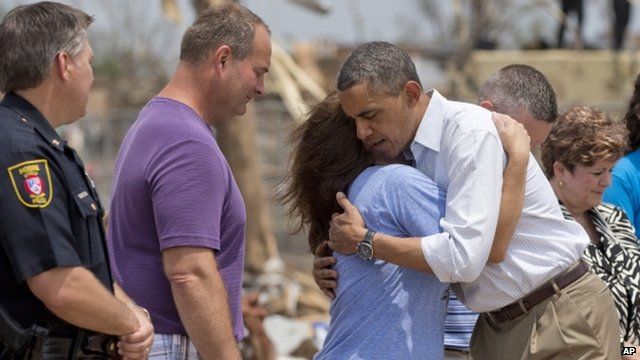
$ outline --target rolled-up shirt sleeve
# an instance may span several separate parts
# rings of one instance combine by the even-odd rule
[[[455,139],[448,147],[441,149],[447,161],[449,185],[447,189],[446,214],[439,222],[444,232],[422,238],[421,244],[424,257],[436,276],[443,282],[455,283],[460,282],[464,283],[474,281],[480,274],[488,259],[495,233],[499,214],[503,178],[504,156],[502,145],[497,135],[485,130],[476,129],[471,131],[460,131],[456,134]]]

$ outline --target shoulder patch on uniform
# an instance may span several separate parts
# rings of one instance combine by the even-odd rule
[[[26,161],[7,168],[16,195],[22,204],[30,208],[46,208],[51,201],[53,191],[51,177],[47,159]]]

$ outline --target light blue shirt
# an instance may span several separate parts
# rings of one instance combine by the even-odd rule
[[[314,359],[443,359],[444,321],[449,284],[443,284],[434,276],[400,267],[380,260],[363,261],[354,254],[346,256],[334,252],[337,262],[335,268],[340,275],[335,300],[331,303],[330,314],[331,318],[329,331],[321,350]],[[434,234],[440,232],[439,222],[444,214],[446,196],[434,183],[416,169],[402,165],[369,167],[355,179],[349,190],[349,199],[360,211],[368,228],[391,235],[405,237],[417,234]]]
[[[622,208],[627,215],[635,229],[636,236],[640,237],[640,164],[640,149],[630,153],[618,161],[613,170],[611,185],[605,191],[603,197],[603,202],[610,203]]]

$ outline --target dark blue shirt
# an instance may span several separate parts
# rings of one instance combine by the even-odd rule
[[[0,303],[18,322],[27,327],[35,322],[46,323],[51,326],[53,334],[62,334],[76,329],[54,315],[44,305],[28,288],[26,280],[34,276],[57,267],[84,267],[91,271],[104,286],[111,290],[112,284],[102,223],[103,210],[93,183],[87,176],[82,162],[76,152],[63,141],[42,114],[25,99],[13,93],[8,93],[0,105]]]

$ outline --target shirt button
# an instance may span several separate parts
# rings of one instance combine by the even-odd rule
[[[21,120],[22,122],[27,123],[28,121],[26,118],[22,117]]]
[[[97,209],[96,205],[94,204],[96,203],[91,203],[91,207],[93,211],[96,211]]]

